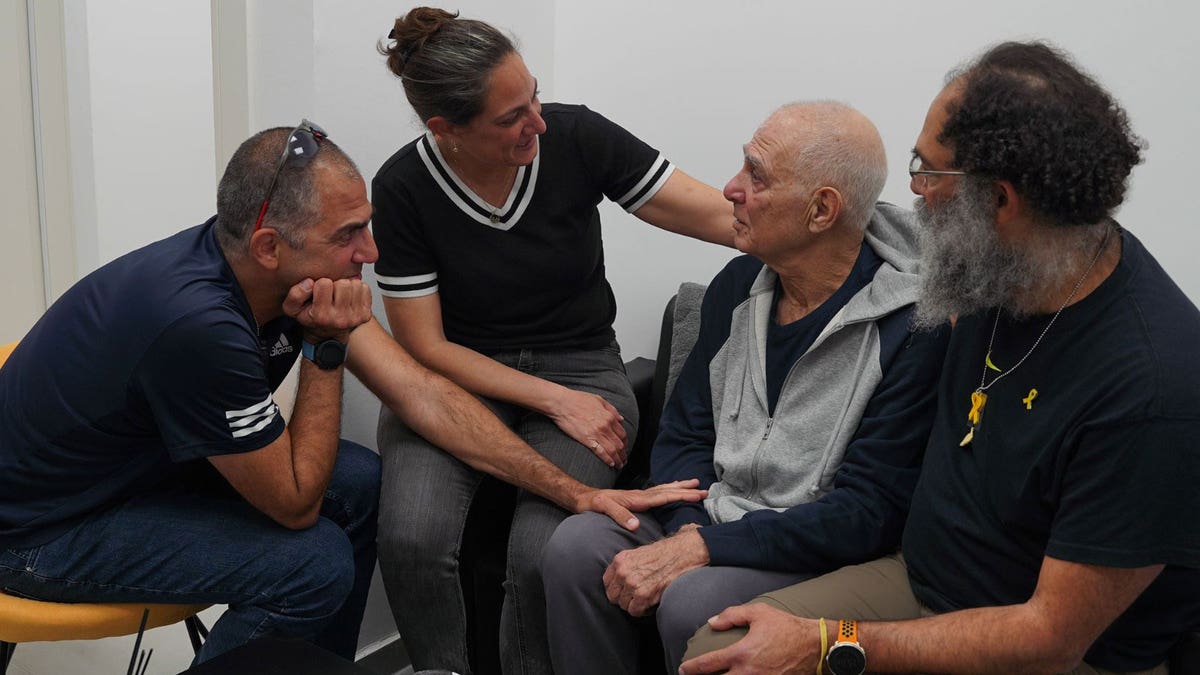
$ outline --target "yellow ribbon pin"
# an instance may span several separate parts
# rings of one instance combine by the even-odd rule
[[[1030,390],[1028,396],[1022,399],[1023,404],[1024,403],[1027,410],[1031,410],[1033,400],[1037,397],[1038,393],[1037,389],[1035,388]]]

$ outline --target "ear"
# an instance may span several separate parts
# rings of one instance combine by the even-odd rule
[[[446,137],[455,135],[455,125],[450,122],[445,118],[440,116],[435,116],[430,118],[425,122],[428,129],[433,132],[436,137]]]
[[[1003,179],[995,183],[994,192],[995,216],[997,229],[1002,231],[1019,219],[1024,215],[1023,201],[1011,182]]]
[[[826,186],[818,189],[811,198],[808,210],[808,230],[813,233],[820,233],[828,230],[836,224],[843,204],[843,198],[839,191],[832,187]]]
[[[249,245],[249,257],[261,267],[267,270],[273,271],[279,268],[279,248],[285,244],[274,228],[265,227],[253,233]]]

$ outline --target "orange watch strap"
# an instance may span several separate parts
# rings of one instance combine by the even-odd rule
[[[835,642],[849,642],[857,644],[859,642],[858,637],[857,621],[853,620],[839,620],[838,631]]]

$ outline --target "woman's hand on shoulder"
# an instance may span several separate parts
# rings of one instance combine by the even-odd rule
[[[560,395],[556,396],[552,408],[547,415],[561,430],[593,453],[612,468],[620,469],[626,462],[627,435],[622,423],[624,418],[615,407],[598,395],[574,390],[564,387]]]

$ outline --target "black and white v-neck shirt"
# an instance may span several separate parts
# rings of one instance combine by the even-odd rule
[[[547,130],[540,138],[534,162],[521,168],[506,202],[497,209],[477,196],[450,169],[430,133],[404,146],[383,165],[373,180],[374,230],[380,256],[375,268],[383,296],[404,298],[438,293],[447,339],[487,354],[522,348],[596,349],[612,341],[615,301],[605,275],[598,204],[604,195],[632,214],[657,193],[675,168],[658,152],[616,124],[583,106],[549,103],[542,107]]]

